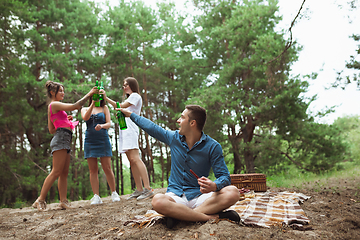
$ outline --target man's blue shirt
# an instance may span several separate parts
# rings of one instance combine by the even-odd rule
[[[199,177],[203,176],[208,177],[211,168],[212,168],[216,178],[215,182],[217,186],[217,191],[226,186],[230,185],[231,181],[230,174],[224,160],[222,149],[221,145],[216,141],[207,135],[203,133],[200,140],[189,150],[188,146],[183,135],[180,135],[178,130],[174,131],[166,130],[149,120],[134,113],[132,113],[130,117],[132,121],[136,124],[151,136],[163,142],[169,146],[171,150],[171,170],[167,192],[172,192],[180,197],[184,194],[189,201],[202,194],[197,179],[189,171],[191,168]]]

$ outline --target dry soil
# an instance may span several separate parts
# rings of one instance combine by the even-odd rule
[[[360,239],[360,178],[346,178],[340,179],[329,179],[324,182],[314,182],[305,184],[301,189],[268,188],[272,191],[291,191],[300,192],[311,197],[301,205],[311,223],[301,230],[291,228],[287,226],[266,228],[261,228],[242,226],[227,221],[199,223],[181,222],[172,229],[167,229],[165,223],[161,221],[149,228],[141,228],[129,226],[123,226],[125,222],[137,215],[142,215],[152,208],[150,199],[141,201],[133,200],[126,201],[126,195],[121,197],[121,202],[112,203],[110,197],[103,198],[103,205],[91,206],[89,201],[83,201],[71,202],[75,209],[61,210],[56,210],[57,203],[48,204],[49,211],[40,212],[30,207],[19,209],[0,209],[0,239],[126,239],[204,239],[208,240],[215,239]],[[157,189],[154,191],[164,193],[166,189]]]

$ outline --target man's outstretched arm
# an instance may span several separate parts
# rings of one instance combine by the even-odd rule
[[[116,110],[120,110],[124,113],[125,117],[130,117],[131,120],[138,126],[146,132],[151,136],[163,142],[168,145],[170,145],[175,133],[175,131],[166,130],[148,119],[144,117],[138,115],[132,112],[127,109],[121,108],[120,109],[116,108]]]

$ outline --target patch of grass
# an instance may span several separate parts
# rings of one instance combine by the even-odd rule
[[[286,171],[281,172],[275,175],[267,176],[267,185],[270,187],[274,187],[281,188],[279,187],[288,188],[304,188],[304,186],[311,184],[315,191],[319,191],[322,189],[326,188],[327,180],[331,178],[344,179],[354,179],[360,177],[360,164],[355,162],[345,162],[341,163],[340,170],[334,170],[325,172],[320,174],[316,174],[309,172],[303,172],[295,167],[296,166],[291,167]],[[336,189],[332,189],[332,191],[336,191]]]
[[[167,188],[168,186],[167,182],[168,181],[164,180],[163,185],[161,181],[155,183],[151,183],[151,187],[154,189],[163,188]]]
[[[17,199],[16,202],[15,202],[13,207],[11,208],[22,208],[27,206],[27,203],[22,201],[23,200]]]

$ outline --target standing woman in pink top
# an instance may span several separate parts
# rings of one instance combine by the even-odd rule
[[[50,133],[55,135],[54,136],[51,141],[50,145],[53,158],[52,170],[45,180],[42,187],[40,195],[37,200],[33,203],[33,207],[39,210],[46,210],[46,204],[45,199],[48,192],[57,178],[58,180],[58,189],[60,197],[60,202],[59,207],[63,209],[70,208],[70,204],[67,199],[67,179],[70,161],[70,154],[72,135],[72,131],[78,123],[78,121],[72,123],[72,115],[68,116],[65,111],[72,111],[81,108],[88,99],[90,97],[97,91],[97,88],[95,87],[81,99],[75,103],[65,103],[59,102],[64,99],[65,94],[63,85],[59,83],[51,81],[47,81],[46,84],[47,94],[50,99],[50,103],[48,107],[48,128]]]

